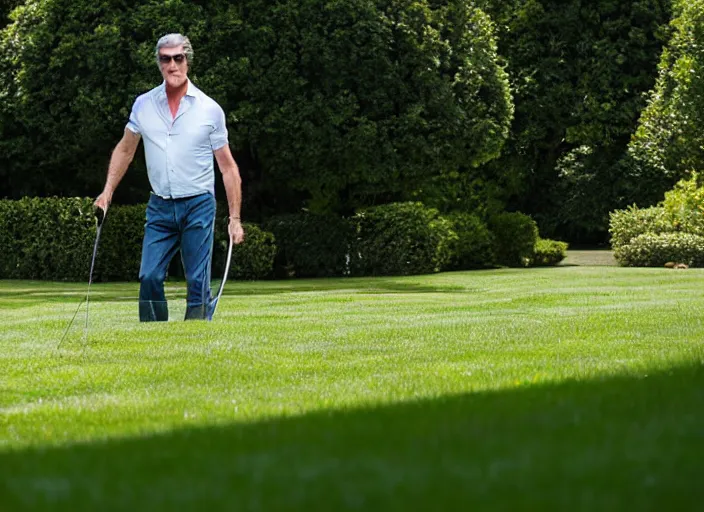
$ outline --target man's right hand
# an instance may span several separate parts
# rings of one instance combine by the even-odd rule
[[[112,194],[105,191],[102,192],[94,202],[94,206],[102,209],[104,213],[107,213],[112,197]]]

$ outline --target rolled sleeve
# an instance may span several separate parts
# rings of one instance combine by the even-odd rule
[[[215,151],[225,146],[228,142],[228,133],[226,125],[226,121],[224,111],[218,106],[215,115],[214,123],[210,135],[211,148]]]
[[[142,134],[142,133],[139,121],[139,111],[144,100],[144,96],[141,96],[134,102],[126,128],[127,129],[136,134]]]

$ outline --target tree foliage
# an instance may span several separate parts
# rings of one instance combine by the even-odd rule
[[[533,214],[546,235],[561,234],[570,238],[590,238],[594,233],[605,232],[608,221],[608,211],[625,200],[621,185],[615,186],[621,172],[616,165],[624,152],[645,102],[643,95],[654,85],[657,64],[670,15],[670,0],[597,0],[590,2],[575,0],[483,0],[485,8],[495,18],[498,28],[499,52],[507,59],[516,108],[515,120],[504,156],[490,166],[498,171],[508,168],[516,171],[506,175],[504,189],[513,195],[510,201],[512,207]],[[583,207],[573,207],[586,199],[590,202]]]
[[[701,174],[694,172],[689,176],[681,180],[670,190],[665,193],[664,199],[655,206],[643,209],[633,205],[627,209],[614,211],[611,215],[610,228],[615,257],[624,266],[661,266],[668,262],[699,266],[704,265],[704,184]]]
[[[606,241],[609,211],[634,203],[651,205],[687,171],[700,168],[703,154],[701,54],[703,0],[376,0],[188,1],[127,0],[26,0],[0,34],[0,190],[7,195],[94,195],[101,189],[111,148],[120,137],[133,100],[161,80],[153,58],[154,41],[166,32],[186,32],[197,51],[191,72],[194,82],[222,105],[227,112],[231,143],[243,174],[246,214],[256,221],[280,213],[314,212],[352,214],[355,209],[398,201],[420,201],[443,212],[468,211],[486,220],[505,209],[529,213],[545,235],[577,242]],[[148,188],[141,156],[118,191],[117,201],[142,201]],[[4,17],[19,0],[0,0]]]
[[[507,76],[498,63],[491,20],[468,0],[433,2],[425,0],[287,0],[273,4],[262,0],[189,2],[178,0],[163,3],[150,0],[103,0],[97,3],[84,0],[28,0],[0,37],[0,95],[4,101],[0,111],[1,184],[14,194],[90,194],[100,190],[110,150],[121,135],[133,99],[160,80],[153,56],[154,42],[163,33],[178,31],[190,36],[196,51],[192,77],[202,89],[219,101],[229,116],[230,139],[241,162],[251,197],[278,212],[308,206],[313,210],[345,210],[408,195],[433,177],[449,172],[468,172],[498,155],[508,131],[512,110]],[[132,173],[125,190],[146,190],[144,172]],[[143,171],[142,161],[134,166]]]
[[[672,22],[673,35],[662,56],[660,63],[657,83],[650,96],[648,105],[641,116],[637,130],[630,145],[627,166],[633,182],[638,185],[637,193],[640,204],[652,204],[678,180],[684,177],[689,171],[704,169],[704,46],[704,0],[679,2],[677,15]]]
[[[96,195],[102,187],[111,150],[122,134],[132,103],[136,96],[158,83],[159,76],[153,55],[155,39],[167,31],[183,30],[199,38],[205,31],[202,8],[195,4],[177,1],[166,4],[133,0],[105,0],[98,2],[63,0],[28,0],[16,13],[16,20],[2,31],[0,38],[0,156],[3,189],[11,191],[11,195]],[[142,193],[131,201],[144,200],[147,190],[144,172],[129,173],[122,197],[136,188]],[[135,167],[144,169],[143,163]]]
[[[220,42],[241,48],[242,58],[218,61],[214,71],[233,77],[225,92],[234,99],[238,145],[248,144],[262,166],[266,186],[270,191],[282,184],[310,195],[312,210],[344,209],[399,198],[433,176],[465,166],[469,169],[498,155],[512,115],[507,79],[497,62],[489,18],[464,0],[432,6],[427,2],[399,0],[375,3],[363,0],[321,2],[302,0],[284,3],[272,9],[267,2],[250,2],[243,24],[222,23],[233,31]],[[212,52],[222,55],[226,46]]]
[[[5,27],[10,20],[10,14],[13,9],[22,3],[21,0],[0,0],[0,28]]]

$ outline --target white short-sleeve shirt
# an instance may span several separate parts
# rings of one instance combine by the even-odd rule
[[[182,99],[175,119],[171,114],[166,96],[165,83],[138,97],[135,102],[126,128],[143,138],[149,180],[154,193],[165,198],[183,198],[208,192],[214,195],[214,164],[213,151],[220,149],[228,143],[228,136],[224,111],[217,103],[196,87],[189,81],[186,95]]]

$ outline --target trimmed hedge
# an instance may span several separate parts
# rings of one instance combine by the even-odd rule
[[[665,197],[661,204],[667,220],[676,230],[704,236],[704,179],[700,173],[692,172],[689,178],[681,180],[670,190],[665,193]]]
[[[16,201],[0,199],[0,279],[27,279],[87,281],[97,226],[93,213],[93,198],[24,198]],[[138,279],[144,230],[146,204],[130,206],[112,205],[104,222],[93,276],[95,281],[134,281]],[[274,236],[251,224],[245,224],[246,234],[245,242],[234,249],[230,276],[239,279],[256,279],[271,276],[275,249]],[[219,219],[215,234],[214,275],[224,266],[227,244],[227,223]]]
[[[450,243],[450,260],[446,268],[450,270],[463,270],[489,267],[494,265],[494,244],[492,235],[485,223],[477,215],[464,212],[453,212],[445,216],[451,223],[452,228],[457,236]]]
[[[229,276],[238,279],[262,279],[274,276],[274,261],[278,251],[278,270],[297,277],[403,275],[425,274],[447,269],[465,269],[492,266],[495,247],[500,247],[504,259],[520,257],[521,265],[533,257],[533,243],[529,252],[525,246],[537,232],[534,221],[522,214],[503,214],[494,219],[492,234],[477,216],[466,213],[452,213],[448,219],[421,203],[408,202],[383,205],[362,210],[350,219],[309,214],[281,216],[270,219],[266,224],[280,236],[278,247],[276,235],[253,224],[245,223],[245,242],[235,247]],[[89,198],[25,198],[17,201],[0,199],[0,279],[87,280],[91,255],[97,227],[93,213],[93,200]],[[104,222],[94,275],[94,281],[134,281],[138,279],[144,229],[146,204],[130,206],[112,205]],[[227,208],[220,206],[217,213],[213,260],[213,275],[216,279],[224,268],[228,240],[227,227]],[[175,260],[172,275],[179,275],[179,263]]]
[[[418,202],[388,204],[369,208],[357,213],[352,219],[356,225],[357,236],[353,243],[350,265],[352,274],[358,276],[401,275],[426,274],[440,271],[450,261],[450,247],[456,237],[452,229],[450,221],[440,216],[436,209],[427,207]]]
[[[635,238],[643,234],[650,233],[658,234],[663,233],[672,232],[676,229],[667,221],[664,208],[657,206],[649,208],[641,209],[636,206],[632,206],[626,209],[611,212],[610,217],[610,223],[611,243],[613,248],[617,249],[628,244]]]
[[[126,206],[114,205],[110,207],[104,221],[95,269],[94,279],[101,281],[138,281],[146,214],[146,204]]]
[[[531,266],[552,266],[556,265],[565,259],[568,246],[569,245],[565,242],[539,238],[536,243],[534,249],[534,254],[531,260]]]
[[[243,243],[234,246],[230,270],[228,274],[229,278],[244,280],[258,280],[272,277],[276,247],[274,235],[251,223],[242,223],[245,231],[245,239]],[[228,245],[228,208],[221,208],[217,210],[225,213],[218,215],[215,232],[212,271],[213,278],[219,278],[224,271]]]
[[[660,267],[670,262],[675,263],[682,263],[696,267],[704,267],[704,237],[699,235],[677,232],[679,233],[645,233],[634,238],[630,243],[615,250],[615,256],[621,265],[639,267]]]
[[[700,239],[704,234],[704,186],[700,185],[701,177],[694,171],[689,178],[680,180],[657,206],[641,210],[635,206],[611,213],[610,228],[615,257],[622,266],[660,266],[669,262],[700,266]]]
[[[86,280],[89,272],[90,259],[96,228],[91,200],[75,198],[62,199],[58,198],[24,198],[16,201],[0,200],[0,278],[11,279],[36,279],[55,280],[59,279]]]
[[[277,252],[274,268],[275,276],[280,277],[327,277],[348,275],[349,271],[348,257],[354,232],[353,224],[347,219],[331,215],[323,215],[308,213],[300,213],[272,217],[264,223],[265,229],[273,233],[277,243]]]
[[[494,251],[497,263],[511,267],[524,267],[529,265],[533,257],[536,243],[538,239],[538,228],[536,222],[529,216],[519,212],[505,212],[492,217],[489,222],[489,228],[494,238]]]

